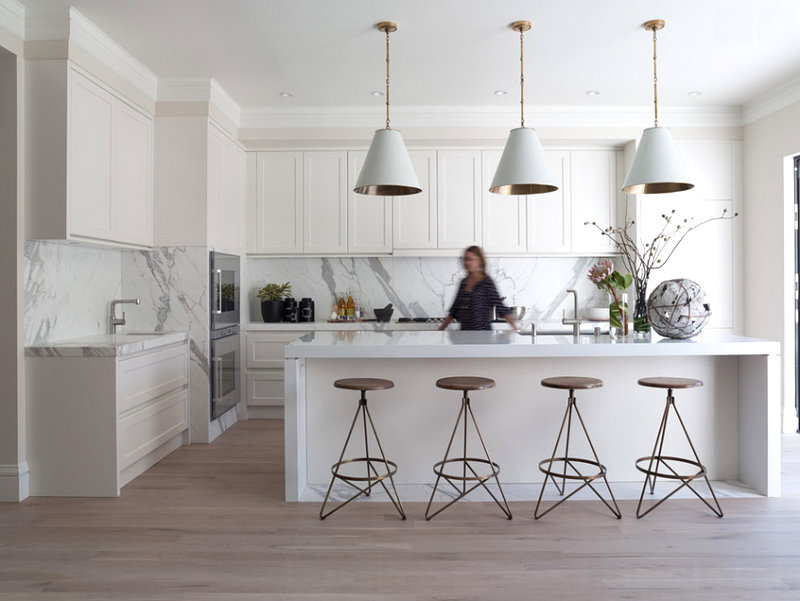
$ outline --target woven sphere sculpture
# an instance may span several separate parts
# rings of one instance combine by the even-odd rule
[[[671,338],[680,339],[690,338],[700,333],[711,315],[710,305],[706,302],[705,294],[700,285],[690,279],[675,279],[661,282],[650,295],[647,302],[647,316],[653,328],[659,335]]]

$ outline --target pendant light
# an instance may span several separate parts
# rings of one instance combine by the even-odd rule
[[[540,142],[534,129],[525,127],[524,118],[524,76],[523,33],[531,28],[531,21],[515,21],[510,26],[514,31],[518,31],[520,35],[520,86],[521,90],[520,107],[521,127],[511,130],[489,190],[493,193],[511,195],[524,195],[545,193],[559,190],[551,173]]]
[[[676,192],[688,190],[695,186],[689,182],[689,175],[684,162],[669,130],[658,125],[657,69],[656,32],[665,26],[665,20],[652,20],[642,24],[645,29],[653,32],[653,78],[654,100],[654,127],[644,130],[632,164],[622,187],[623,192],[631,194],[652,194]]]
[[[375,132],[364,163],[354,189],[355,193],[380,196],[397,196],[415,194],[422,191],[400,132],[390,127],[389,104],[390,65],[389,52],[389,34],[397,30],[397,24],[390,22],[377,23],[377,29],[386,34],[386,127]]]

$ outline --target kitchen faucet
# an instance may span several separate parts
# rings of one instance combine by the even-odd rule
[[[573,289],[569,289],[567,292],[569,295],[570,293],[574,295],[574,318],[569,319],[563,314],[562,320],[562,324],[567,325],[573,325],[573,336],[578,337],[580,334],[580,326],[582,322],[578,317],[578,298],[577,291]]]
[[[140,300],[138,297],[134,299],[116,299],[111,301],[110,324],[110,329],[112,334],[116,333],[116,326],[126,325],[125,312],[123,311],[121,319],[116,317],[116,304],[131,304],[140,305]]]

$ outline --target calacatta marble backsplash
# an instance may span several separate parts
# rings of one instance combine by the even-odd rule
[[[320,321],[329,318],[336,293],[350,291],[356,302],[366,308],[368,317],[373,317],[371,309],[392,303],[395,309],[393,317],[443,316],[450,307],[464,273],[459,258],[427,257],[405,257],[362,258],[247,258],[247,277],[243,288],[249,300],[250,319],[260,321],[260,303],[256,296],[258,289],[269,282],[291,282],[294,298],[310,297],[315,301],[316,319]],[[564,308],[572,312],[571,300],[567,298],[566,289],[578,290],[581,306],[601,306],[607,303],[604,296],[585,276],[597,258],[517,257],[488,258],[488,269],[507,305],[518,305],[527,307],[526,321],[559,321]]]

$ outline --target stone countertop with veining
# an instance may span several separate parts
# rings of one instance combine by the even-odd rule
[[[31,357],[106,357],[125,356],[179,343],[189,339],[189,332],[179,331],[175,332],[122,332],[114,334],[101,334],[59,341],[55,341],[25,347],[25,355]]]

